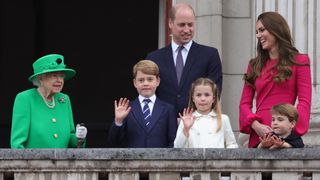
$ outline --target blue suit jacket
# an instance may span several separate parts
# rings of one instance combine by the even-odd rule
[[[216,48],[206,46],[198,44],[193,42],[188,54],[181,78],[180,85],[178,85],[176,73],[172,51],[171,44],[161,49],[154,51],[147,55],[146,59],[152,60],[159,66],[160,72],[160,78],[161,80],[160,85],[157,89],[156,94],[159,98],[175,106],[177,112],[182,112],[184,108],[188,107],[188,102],[189,92],[193,81],[200,77],[207,77],[214,81],[219,88],[220,92],[222,87],[222,70],[221,63],[218,51]]]
[[[154,105],[150,122],[150,126],[145,126],[142,110],[138,97],[130,103],[131,110],[126,118],[125,118],[122,126],[116,126],[114,122],[112,124],[109,131],[109,142],[111,146],[117,147],[142,148],[162,148],[173,147],[173,143],[176,135],[177,127],[177,121],[175,112],[173,106],[157,98]]]

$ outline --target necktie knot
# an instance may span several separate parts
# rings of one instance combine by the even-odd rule
[[[144,99],[143,102],[145,104],[147,104],[151,102],[151,100],[149,99]]]

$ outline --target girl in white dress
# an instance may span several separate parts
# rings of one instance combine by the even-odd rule
[[[190,93],[189,98],[189,107],[183,110],[183,115],[179,113],[180,121],[176,136],[174,143],[174,148],[238,148],[237,142],[236,142],[234,134],[232,130],[229,118],[227,115],[221,113],[221,107],[219,99],[217,87],[213,81],[208,78],[199,78],[193,82]]]

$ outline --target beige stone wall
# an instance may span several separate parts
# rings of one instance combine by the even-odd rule
[[[224,113],[230,116],[235,133],[239,136],[239,144],[245,144],[247,136],[239,133],[238,114],[238,107],[243,84],[242,76],[246,69],[249,59],[255,56],[256,41],[255,34],[255,24],[256,18],[261,12],[270,11],[276,11],[282,14],[286,19],[292,31],[292,35],[296,46],[300,52],[308,54],[311,60],[312,78],[313,87],[312,110],[309,133],[303,137],[306,145],[320,145],[320,141],[315,141],[316,136],[320,136],[320,64],[318,60],[320,56],[320,4],[315,0],[283,0],[279,1],[273,0],[183,0],[172,1],[174,2],[188,2],[193,6],[196,12],[197,19],[197,23],[195,39],[197,42],[218,48],[222,60],[223,68],[223,81],[222,104]]]

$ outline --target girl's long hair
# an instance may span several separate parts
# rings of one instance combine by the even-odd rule
[[[222,123],[222,117],[221,119],[222,113],[221,106],[218,94],[219,94],[217,86],[211,79],[207,78],[197,78],[192,84],[189,96],[189,107],[195,110],[197,109],[192,99],[193,99],[193,97],[195,89],[196,86],[203,85],[210,86],[212,90],[215,100],[213,104],[212,105],[211,109],[213,109],[217,115],[217,128],[216,132],[217,132],[221,129]]]

